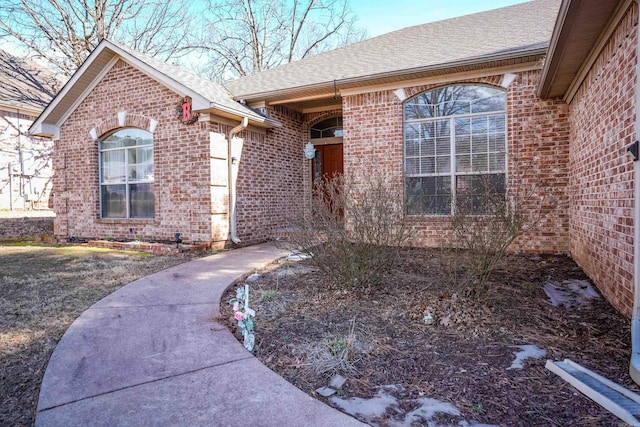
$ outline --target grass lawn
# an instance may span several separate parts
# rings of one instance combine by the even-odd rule
[[[88,307],[119,288],[139,278],[187,261],[198,255],[174,256],[159,256],[134,252],[117,251],[81,246],[44,246],[4,245],[0,244],[0,425],[31,425],[34,421],[40,386],[48,361],[56,345],[70,324]]]

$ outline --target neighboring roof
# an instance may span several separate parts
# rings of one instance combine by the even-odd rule
[[[28,111],[35,115],[41,112],[51,100],[63,82],[59,81],[54,73],[47,69],[39,66],[32,62],[12,55],[0,49],[0,105]]]
[[[565,97],[573,84],[583,65],[599,40],[602,33],[608,25],[620,4],[624,4],[629,2],[614,0],[563,0],[552,37],[541,83],[537,94],[544,98],[550,98]]]
[[[265,127],[280,126],[279,122],[269,118],[233,100],[224,87],[180,68],[166,63],[111,41],[103,40],[51,102],[30,128],[31,135],[55,137],[61,125],[68,116],[90,92],[117,60],[121,59],[135,67],[175,92],[192,98],[193,109],[197,111],[209,112],[240,119],[247,116],[250,123]]]
[[[543,55],[547,49],[561,0],[536,0],[531,2],[422,25],[410,27],[386,34],[226,83],[226,87],[237,99],[256,100],[285,93],[292,93],[314,88],[333,88],[337,85],[347,86],[356,82],[385,78],[405,78],[436,71],[442,73],[471,64],[485,64],[492,61],[526,57],[528,55]]]

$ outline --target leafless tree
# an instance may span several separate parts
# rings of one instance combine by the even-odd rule
[[[367,34],[356,26],[356,18],[346,0],[210,0],[206,15],[208,23],[204,28],[198,48],[203,50],[210,59],[208,69],[211,79],[222,80],[248,75],[357,41],[362,40]]]
[[[180,53],[186,53],[183,48],[186,43],[188,18],[188,9],[182,3],[163,0],[3,0],[0,9],[0,38],[18,44],[27,49],[30,53],[47,61],[66,75],[70,75],[78,68],[100,41],[106,38],[123,43],[135,49],[166,60]]]

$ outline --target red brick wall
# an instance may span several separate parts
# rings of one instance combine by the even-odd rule
[[[210,212],[211,206],[209,187],[209,131],[216,128],[217,124],[203,123],[184,125],[176,118],[176,106],[181,102],[181,95],[173,92],[121,60],[105,76],[62,126],[60,140],[56,142],[54,161],[55,176],[54,185],[55,196],[54,207],[56,213],[55,233],[58,238],[65,239],[72,236],[80,238],[106,238],[126,239],[140,236],[146,239],[173,240],[175,232],[180,232],[186,241],[200,242],[212,240]],[[155,219],[100,219],[99,202],[98,146],[89,133],[93,127],[97,129],[99,137],[118,128],[117,113],[127,111],[126,126],[146,127],[151,118],[159,122],[154,132],[155,192]]]
[[[637,34],[637,6],[635,2],[621,21],[570,104],[571,144],[569,153],[571,196],[570,218],[571,252],[573,257],[592,279],[606,298],[623,314],[631,317],[633,304],[633,163],[625,149],[634,140],[635,106],[635,94]]]
[[[558,101],[539,101],[535,93],[540,76],[540,71],[521,72],[507,91],[508,159],[508,173],[511,181],[516,175],[527,188],[539,187],[538,193],[543,196],[547,214],[534,231],[515,242],[513,250],[539,252],[568,252],[568,216],[566,212],[567,200],[568,171],[567,164],[569,131],[567,105]],[[390,90],[343,97],[345,174],[374,169],[382,169],[386,174],[398,176],[403,175],[403,119],[402,102]],[[416,226],[416,233],[408,244],[416,246],[438,246],[449,241],[450,218],[446,217],[428,216],[412,216],[410,220]],[[501,80],[501,74],[492,77],[466,80],[454,83],[478,83],[498,86]],[[432,85],[404,89],[409,97],[436,87]]]
[[[176,117],[176,107],[183,98],[121,60],[109,72],[62,126],[60,140],[56,142],[55,160],[55,233],[60,240],[72,237],[98,239],[102,238],[127,239],[141,237],[147,240],[173,240],[175,232],[180,232],[185,242],[224,242],[228,240],[228,193],[226,141],[231,125],[202,121],[192,125],[183,125]],[[303,161],[302,148],[305,140],[301,114],[283,107],[270,108],[270,115],[283,123],[284,127],[263,131],[248,129],[236,135],[244,141],[237,184],[237,232],[244,245],[273,238],[279,228],[283,228],[294,203],[303,197]],[[95,128],[99,137],[119,128],[118,115],[119,111],[127,111],[126,126],[148,129],[151,119],[158,121],[154,132],[155,192],[155,219],[101,219],[99,209],[98,143],[91,138],[90,131]]]
[[[307,140],[303,130],[303,119],[300,113],[281,106],[269,107],[269,115],[282,123],[282,127],[267,130],[265,135],[247,131],[241,132],[238,136],[244,138],[244,142],[237,184],[237,224],[238,236],[244,244],[272,239],[278,235],[278,231],[289,226],[289,220],[298,210],[304,193],[303,180],[304,157],[303,148]]]

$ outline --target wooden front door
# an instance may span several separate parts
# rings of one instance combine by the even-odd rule
[[[319,179],[326,179],[338,174],[343,174],[343,144],[331,144],[329,145],[316,145],[316,156],[313,161],[313,178],[314,182]]]

